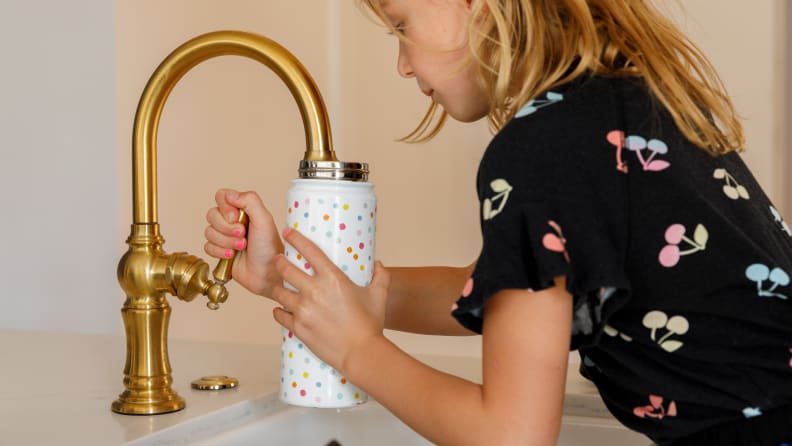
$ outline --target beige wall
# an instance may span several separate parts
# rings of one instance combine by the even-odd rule
[[[116,0],[112,5],[104,0],[75,0],[65,7],[55,0],[32,6],[22,0],[11,0],[0,5],[0,44],[6,63],[0,74],[0,132],[3,136],[0,167],[0,194],[4,212],[0,232],[6,251],[0,262],[4,287],[0,327],[122,333],[119,311],[124,298],[115,280],[115,269],[131,224],[130,132],[137,99],[148,77],[169,51],[196,34],[223,28],[244,29],[272,37],[291,50],[313,74],[329,106],[337,150],[344,160],[370,162],[380,201],[378,256],[387,264],[465,264],[474,258],[479,246],[473,177],[480,154],[489,136],[483,125],[452,125],[432,144],[415,146],[392,143],[392,139],[411,129],[427,103],[411,81],[399,78],[395,71],[395,40],[359,14],[352,0]],[[185,251],[202,256],[204,217],[216,187],[229,186],[258,190],[271,205],[277,221],[283,221],[282,201],[305,145],[296,107],[279,80],[256,62],[226,56],[195,67],[177,86],[163,111],[159,145],[160,220],[168,252]],[[745,119],[750,149],[746,157],[772,198],[782,201],[785,175],[783,132],[784,62],[785,0],[686,0],[685,26],[715,62]],[[207,311],[201,302],[185,303],[173,300],[171,336],[241,342],[277,342],[277,327],[270,317],[272,304],[233,287],[230,301],[218,312]],[[412,351],[478,354],[477,340],[400,339]]]
[[[126,142],[136,99],[145,79],[169,50],[195,34],[222,28],[244,29],[267,35],[290,49],[315,77],[329,105],[337,149],[342,160],[370,162],[379,200],[378,255],[387,265],[465,264],[474,258],[479,246],[473,178],[478,160],[489,135],[483,123],[472,126],[453,125],[431,144],[415,146],[392,143],[392,139],[411,129],[426,104],[412,80],[399,79],[395,71],[396,41],[361,15],[351,0],[290,2],[137,0],[118,2],[121,143]],[[279,221],[283,221],[282,201],[303,147],[302,129],[292,99],[274,76],[254,62],[226,58],[206,63],[194,70],[178,85],[166,107],[160,133],[160,218],[168,249],[202,253],[203,216],[215,189],[225,185],[259,190]],[[717,66],[744,116],[751,149],[745,157],[774,198],[781,197],[780,124],[777,115],[783,103],[775,91],[784,83],[779,76],[779,38],[783,1],[693,0],[686,2],[686,15],[673,11]],[[208,312],[200,305],[175,302],[171,336],[275,343],[277,326],[270,319],[271,302],[250,296],[235,287],[230,301],[217,313]],[[446,341],[399,336],[409,350],[478,354],[477,339]],[[122,186],[122,203],[128,197]]]
[[[471,126],[453,125],[436,141],[426,145],[399,145],[392,140],[412,129],[428,104],[412,82],[399,78],[395,70],[395,40],[363,16],[352,1],[318,0],[293,2],[135,0],[118,2],[119,117],[122,183],[120,189],[122,231],[128,232],[130,198],[128,145],[135,105],[146,80],[162,58],[180,43],[200,33],[223,28],[242,29],[263,34],[281,43],[299,58],[315,78],[327,102],[332,121],[336,151],[343,160],[369,162],[379,201],[377,255],[385,264],[467,264],[473,260],[478,250],[477,208],[473,180],[478,158],[490,135],[484,123]],[[204,216],[218,187],[229,186],[260,191],[278,222],[285,221],[284,196],[305,148],[301,121],[291,96],[275,75],[258,63],[241,58],[225,57],[205,62],[191,71],[175,88],[164,109],[159,135],[159,218],[168,252],[185,250],[202,256]],[[249,295],[234,284],[230,300],[217,312],[207,311],[202,304],[174,302],[170,336],[244,342],[278,343],[278,328],[271,317],[272,302]],[[434,339],[413,340],[408,336],[396,336],[414,351],[438,351],[477,354],[479,349],[476,338],[457,339],[440,344]]]

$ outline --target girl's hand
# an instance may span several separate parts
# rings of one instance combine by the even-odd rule
[[[274,309],[274,317],[277,322],[295,334],[313,353],[344,374],[345,363],[353,351],[376,337],[383,336],[386,300],[390,278],[387,272],[380,262],[375,263],[372,279],[368,287],[361,287],[352,282],[315,244],[295,230],[285,230],[284,237],[310,264],[315,273],[312,277],[282,256],[278,256],[275,265],[282,278],[299,291],[295,292],[280,286],[276,286],[272,297],[284,307]]]
[[[235,252],[240,251],[232,271],[232,277],[244,287],[255,294],[270,297],[274,286],[279,285],[282,281],[274,266],[274,257],[283,251],[283,245],[278,235],[277,228],[271,215],[264,205],[260,197],[254,192],[240,192],[228,189],[219,189],[215,196],[217,206],[210,209],[206,218],[209,224],[205,231],[206,242],[204,249],[208,255],[221,259],[231,258]],[[245,211],[249,218],[248,229],[238,222],[240,209]]]

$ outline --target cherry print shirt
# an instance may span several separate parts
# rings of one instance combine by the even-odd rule
[[[792,403],[792,231],[735,152],[715,158],[687,141],[659,102],[653,100],[646,86],[638,80],[586,77],[543,94],[528,104],[493,138],[480,163],[477,182],[483,245],[477,265],[452,313],[462,325],[480,333],[488,299],[504,288],[539,290],[553,286],[553,277],[566,276],[568,291],[574,296],[572,346],[582,354],[581,372],[595,383],[610,411],[628,427],[644,433],[661,445],[713,426],[762,415],[764,411]]]

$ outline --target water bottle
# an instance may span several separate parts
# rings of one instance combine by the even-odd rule
[[[377,203],[372,184],[368,182],[368,166],[364,163],[354,163],[335,161],[304,161],[300,162],[299,179],[294,179],[287,195],[286,227],[298,230],[314,242],[358,286],[369,286],[373,271]],[[319,359],[289,330],[283,328],[281,347],[281,374],[280,399],[286,403],[300,406],[330,408],[350,407],[366,402],[368,398],[366,394],[333,368]],[[307,260],[290,245],[286,244],[284,256],[290,261],[308,274],[313,275],[313,269]],[[287,282],[285,287],[295,289]]]

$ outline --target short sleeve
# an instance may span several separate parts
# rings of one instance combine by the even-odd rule
[[[574,296],[572,349],[595,344],[610,316],[630,299],[631,290],[626,269],[629,234],[628,183],[626,177],[613,166],[613,146],[607,146],[607,124],[594,122],[593,129],[581,129],[574,140],[564,132],[564,110],[554,115],[547,108],[548,115],[524,118],[538,120],[530,126],[515,120],[498,135],[489,146],[479,168],[478,185],[481,213],[482,249],[472,275],[452,313],[463,326],[481,333],[487,301],[502,289],[542,290],[553,286],[555,277],[566,276],[567,290]]]

